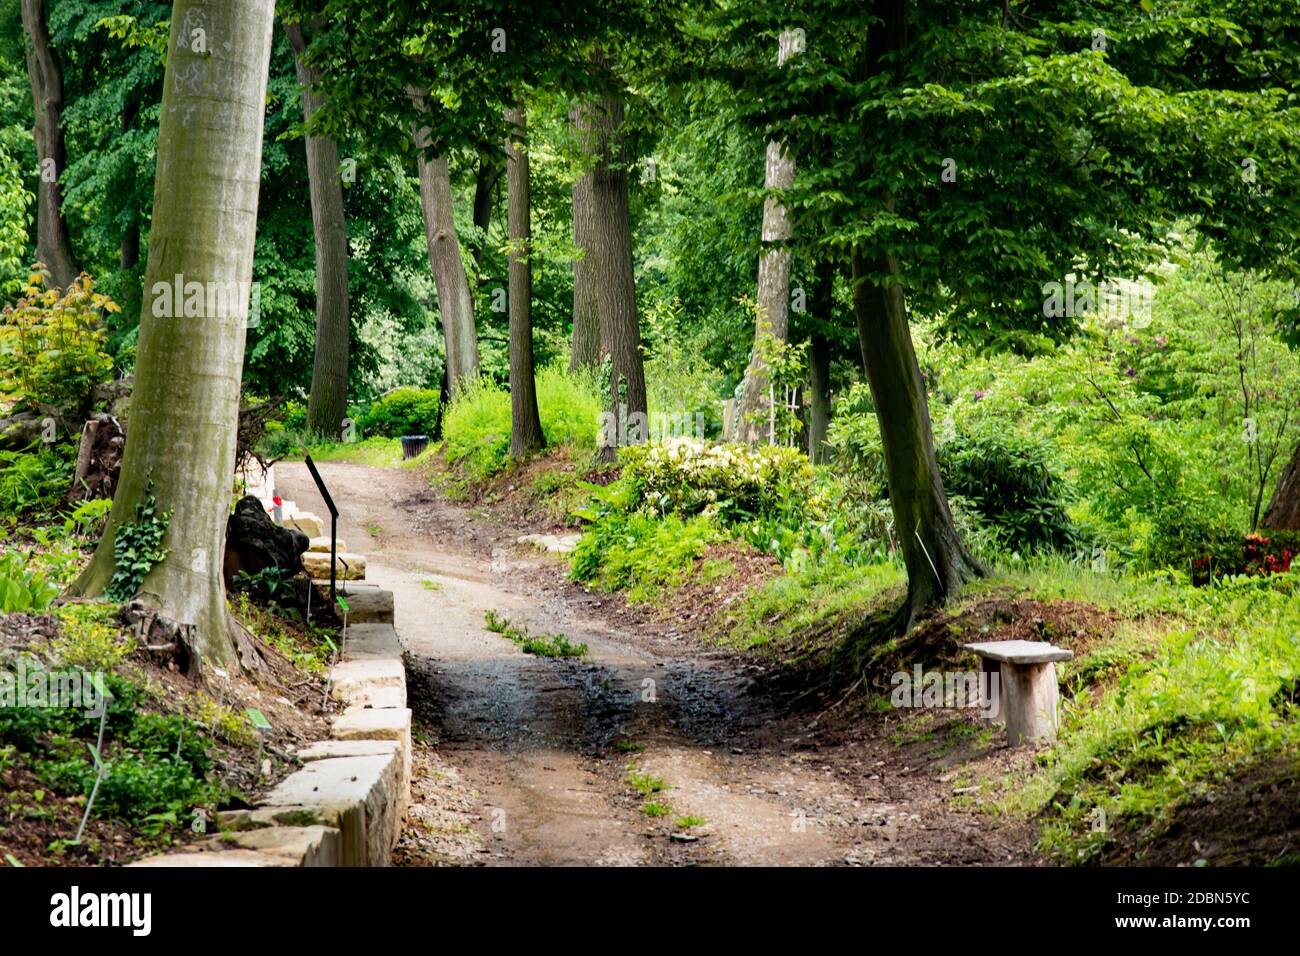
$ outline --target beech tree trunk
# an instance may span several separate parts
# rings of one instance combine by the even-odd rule
[[[897,284],[884,285],[865,279],[870,267],[857,252],[853,257],[853,302],[862,353],[880,427],[892,512],[908,576],[908,599],[895,620],[897,628],[906,632],[925,608],[947,601],[969,580],[985,573],[962,543],[953,520],[934,452],[928,402],[913,346],[903,292]],[[897,262],[889,260],[875,264],[875,271],[897,274]]]
[[[759,259],[756,302],[755,343],[742,385],[742,391],[733,420],[732,440],[741,439],[752,443],[770,440],[770,396],[768,363],[763,353],[763,339],[769,337],[783,343],[789,339],[789,315],[791,252],[784,244],[792,238],[792,224],[784,207],[776,197],[768,195],[764,203],[761,238],[763,246]],[[795,161],[782,142],[770,141],[766,148],[764,185],[766,190],[788,190],[794,185]],[[796,33],[784,30],[778,41],[778,64],[782,66],[796,52]]]
[[[601,347],[611,360],[609,405],[600,458],[605,461],[615,460],[619,443],[638,444],[648,439],[647,397],[640,341],[631,247],[627,163],[623,137],[624,105],[617,96],[602,96],[591,115],[597,163],[592,171],[591,205],[592,215],[587,275],[595,286]]]
[[[915,354],[902,286],[897,282],[899,263],[892,257],[869,260],[856,248],[851,258],[852,300],[864,364],[880,428],[892,511],[908,577],[908,596],[891,623],[891,631],[907,631],[926,608],[949,601],[968,580],[985,574],[961,540],[954,523],[935,456],[928,401]],[[904,66],[898,54],[906,44],[908,0],[875,0],[873,12],[880,23],[868,40],[868,70],[877,73],[891,71],[900,76]],[[883,209],[893,212],[893,197],[882,196]]]
[[[63,209],[63,192],[61,182],[68,161],[62,119],[63,95],[61,63],[50,39],[44,0],[22,0],[22,19],[27,42],[27,66],[33,94],[34,116],[33,134],[39,161],[37,192],[37,258],[48,270],[55,285],[65,289],[79,274],[81,269],[71,247],[69,232]]]
[[[1260,524],[1263,529],[1273,531],[1300,531],[1300,445],[1298,445],[1289,463],[1280,478]]]
[[[418,130],[415,137],[418,153],[418,167],[421,201],[429,258],[435,281],[444,337],[449,394],[454,396],[459,389],[478,375],[479,353],[473,314],[473,304],[454,219],[449,166],[447,157],[427,155],[427,130]]]
[[[520,457],[544,447],[545,441],[541,426],[536,394],[531,313],[531,250],[529,161],[526,143],[526,120],[522,106],[505,109],[508,193],[507,210],[509,249],[508,259],[509,371],[512,416],[510,455]]]
[[[350,339],[350,315],[348,269],[348,243],[337,142],[334,138],[306,135],[305,142],[315,248],[316,290],[316,332],[313,372],[307,412],[307,431],[338,440],[347,409]],[[320,71],[302,62],[308,42],[300,23],[284,24],[295,58],[295,66],[302,93],[304,119],[308,122],[325,101],[319,91]]]
[[[593,172],[587,171],[576,180],[572,188],[572,204],[574,245],[582,255],[573,262],[573,332],[570,367],[571,371],[597,366],[601,360],[601,343],[600,322],[596,288],[590,269],[590,263],[593,252],[593,226],[594,212],[592,204]],[[589,108],[577,107],[571,113],[571,124],[580,137],[587,138],[590,132]]]
[[[119,528],[130,520],[150,484],[160,513],[171,513],[164,544],[168,555],[146,575],[137,598],[182,630],[201,672],[210,664],[230,669],[237,666],[221,572],[234,473],[240,386],[256,227],[266,89],[274,19],[274,0],[176,0],[173,10],[157,147],[157,164],[144,305],[140,327],[129,434],[112,512],[92,561],[71,588],[73,595],[98,595],[106,588],[115,568],[113,545]],[[200,316],[172,299],[176,277],[206,290]],[[203,30],[207,50],[191,50],[193,31]]]

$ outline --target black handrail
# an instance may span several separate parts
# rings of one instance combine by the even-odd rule
[[[330,585],[330,592],[331,608],[336,604],[336,573],[337,551],[337,520],[339,512],[310,454],[305,456],[305,462],[331,516]]]

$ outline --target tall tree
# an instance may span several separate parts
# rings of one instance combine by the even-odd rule
[[[596,163],[592,171],[590,254],[586,268],[595,287],[602,349],[610,358],[609,424],[605,432],[605,443],[599,451],[602,460],[613,461],[619,441],[638,443],[647,439],[641,424],[646,422],[647,400],[633,269],[628,186],[628,159],[624,135],[624,103],[618,93],[603,93],[590,113]],[[608,70],[603,57],[597,57],[598,67]]]
[[[170,514],[165,540],[166,557],[149,571],[137,596],[175,626],[192,653],[191,666],[201,671],[208,663],[230,669],[238,664],[230,632],[222,572],[225,532],[233,479],[241,375],[257,215],[264,110],[274,18],[274,0],[176,0],[173,7],[158,142],[158,154],[144,306],[140,329],[129,435],[112,512],[92,561],[72,587],[72,594],[97,595],[106,588],[115,570],[114,540],[152,488],[160,513]],[[177,281],[200,293],[176,295]]]
[[[422,129],[417,134],[416,141],[419,152],[417,159],[421,201],[430,265],[434,275],[444,336],[448,393],[453,395],[478,374],[479,362],[478,344],[473,312],[473,302],[454,219],[449,162],[445,155],[428,155],[428,133]]]
[[[544,447],[545,441],[540,421],[536,392],[533,355],[531,241],[531,202],[525,113],[521,106],[512,106],[505,109],[507,164],[508,207],[508,242],[509,370],[512,418],[510,455],[519,457]]]
[[[63,123],[63,76],[59,57],[51,42],[44,0],[22,0],[22,18],[27,41],[27,66],[32,89],[35,118],[33,132],[40,168],[37,196],[37,257],[49,270],[55,284],[65,288],[80,272],[80,266],[72,249],[63,204],[63,188],[61,181],[67,166],[67,154]]]
[[[597,292],[590,269],[590,259],[593,247],[593,227],[594,211],[592,205],[593,171],[587,169],[575,180],[572,189],[573,242],[579,253],[573,264],[573,292],[572,335],[570,369],[574,371],[595,366],[600,363],[601,353],[600,317],[597,302]],[[589,107],[579,106],[571,110],[570,123],[580,141],[585,141],[589,133]]]
[[[764,185],[767,194],[764,204],[755,306],[755,341],[733,422],[733,438],[754,442],[773,438],[767,434],[771,399],[767,361],[768,347],[765,340],[770,339],[783,343],[789,340],[789,322],[791,251],[787,244],[794,233],[789,213],[776,194],[790,189],[794,184],[796,168],[795,158],[783,140],[771,139],[766,145]],[[779,35],[777,61],[780,68],[797,52],[801,34],[786,29]]]
[[[301,23],[285,22],[285,28],[293,53],[300,86],[306,130],[305,142],[315,248],[316,288],[316,329],[314,359],[306,426],[311,433],[338,437],[347,409],[349,366],[350,312],[348,273],[348,241],[337,140],[332,136],[314,134],[310,128],[312,117],[325,101],[320,89],[321,70],[304,62],[308,39]]]

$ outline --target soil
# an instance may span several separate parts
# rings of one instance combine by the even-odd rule
[[[674,603],[665,613],[634,613],[618,595],[592,593],[567,580],[564,560],[515,542],[521,534],[555,528],[554,518],[510,508],[458,506],[432,490],[427,478],[413,471],[328,462],[317,465],[341,511],[339,533],[349,550],[367,555],[367,579],[394,591],[396,627],[407,653],[418,748],[411,823],[397,857],[406,864],[563,865],[701,865],[1037,864],[1032,823],[977,811],[963,784],[1032,762],[1032,750],[1013,750],[956,711],[878,714],[864,709],[863,695],[809,695],[796,706],[766,678],[768,664],[698,639],[710,594],[699,592],[693,608]],[[560,633],[589,647],[582,659],[532,657],[483,625],[489,609],[536,633]],[[302,508],[327,515],[304,465],[282,461],[276,467],[278,491]],[[661,816],[646,814],[647,802],[667,809]]]

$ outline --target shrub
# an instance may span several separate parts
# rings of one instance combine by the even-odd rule
[[[16,515],[29,511],[48,511],[56,505],[68,488],[72,479],[72,462],[62,445],[43,445],[33,450],[25,451],[0,451],[0,514]]]
[[[379,435],[391,438],[397,438],[407,435],[433,435],[437,431],[440,408],[440,396],[436,390],[407,387],[389,392],[371,404],[358,423],[363,435]]]
[[[485,478],[503,469],[508,462],[511,422],[510,395],[506,387],[481,378],[466,386],[449,404],[443,422],[444,447],[449,462],[463,464],[476,478]],[[579,448],[594,448],[596,434],[600,424],[601,404],[594,377],[585,373],[570,374],[563,366],[548,366],[537,374],[537,395],[543,432],[550,446],[567,445]]]
[[[106,337],[100,323],[100,311],[117,312],[121,309],[106,296],[93,292],[93,279],[83,274],[64,290],[45,288],[43,274],[33,271],[22,291],[23,296],[15,306],[6,306],[0,317],[0,392],[26,408],[53,407],[65,418],[74,418],[85,411],[93,386],[110,378],[114,364],[105,350]]]
[[[111,606],[92,604],[69,604],[56,609],[60,627],[60,636],[51,641],[50,650],[60,665],[80,667],[90,671],[111,671],[123,660],[132,647],[130,641],[123,638],[113,620],[114,610]]]
[[[10,552],[0,556],[0,612],[7,613],[25,612],[30,613],[40,613],[47,609],[59,592],[59,587],[33,568],[30,555],[22,552]]]
[[[571,556],[571,574],[575,579],[590,582],[607,591],[630,589],[628,599],[634,602],[651,601],[662,589],[679,586],[693,575],[696,560],[703,556],[709,544],[725,536],[707,516],[700,515],[687,519],[671,514],[656,518],[645,514],[610,513],[591,525],[579,540]]]
[[[1003,429],[979,429],[974,432],[959,435],[939,449],[939,463],[947,492],[965,498],[986,523],[990,525],[999,543],[1008,550],[1025,552],[1043,549],[1068,550],[1075,544],[1076,536],[1062,503],[1062,482],[1049,465],[1048,449],[1043,444]]]
[[[711,515],[726,523],[762,518],[785,517],[801,520],[816,508],[812,467],[799,449],[781,446],[719,445],[688,439],[671,439],[663,444],[626,447],[619,452],[623,468],[620,480],[629,491],[633,509],[643,510],[648,514]]]

